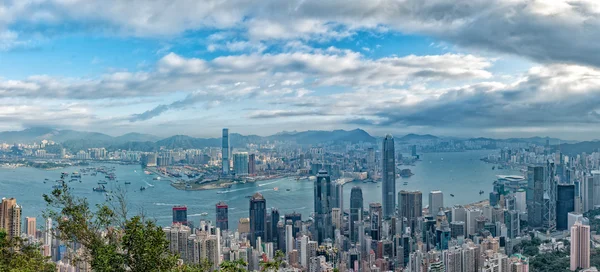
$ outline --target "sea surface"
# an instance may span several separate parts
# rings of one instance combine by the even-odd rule
[[[313,209],[313,182],[308,180],[298,181],[293,178],[286,178],[234,185],[227,193],[217,194],[219,190],[193,191],[181,191],[171,187],[168,181],[154,180],[155,175],[146,175],[140,165],[91,164],[90,167],[103,165],[114,166],[118,182],[110,181],[105,185],[108,190],[123,191],[127,200],[130,214],[142,212],[148,217],[155,219],[159,225],[168,226],[172,219],[172,205],[188,205],[188,219],[193,221],[196,226],[201,219],[215,221],[215,204],[222,200],[229,204],[229,229],[236,229],[238,220],[243,217],[248,217],[249,201],[247,197],[260,191],[266,199],[268,207],[278,208],[281,215],[295,211],[301,213],[304,219],[308,217]],[[492,165],[478,160],[495,151],[483,150],[477,151],[442,153],[426,153],[421,155],[421,161],[416,162],[415,166],[404,166],[400,168],[410,168],[415,175],[408,178],[398,178],[396,182],[396,190],[419,190],[423,192],[423,207],[427,206],[429,190],[441,190],[444,194],[444,205],[465,204],[476,202],[487,198],[496,175],[521,174],[518,169],[492,170]],[[61,172],[74,172],[83,167],[71,167],[53,170],[45,170],[23,167],[14,169],[0,168],[0,197],[15,197],[22,208],[22,217],[37,217],[38,226],[43,224],[42,213],[46,208],[42,195],[52,192],[53,181],[59,179]],[[92,206],[107,200],[105,193],[96,192],[92,190],[100,179],[105,179],[100,172],[97,176],[82,176],[82,182],[74,182],[68,183],[75,195],[86,198]],[[380,202],[382,191],[379,183],[351,182],[344,186],[344,208],[349,209],[350,190],[354,186],[362,187],[365,206],[372,202]],[[141,186],[147,187],[145,191],[139,191]],[[131,185],[125,185],[124,181],[130,181]],[[44,184],[45,177],[51,180]],[[486,192],[480,196],[479,190]],[[278,187],[279,191],[274,191],[274,187]],[[208,215],[202,216],[205,211]]]

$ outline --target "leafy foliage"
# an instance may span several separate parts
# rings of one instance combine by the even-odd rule
[[[45,215],[57,222],[56,230],[58,240],[77,242],[83,246],[83,254],[78,261],[89,262],[93,270],[98,272],[121,271],[184,271],[188,272],[205,271],[210,271],[210,264],[203,263],[197,266],[177,266],[178,257],[169,251],[169,243],[162,229],[150,220],[145,220],[143,216],[136,215],[130,218],[127,215],[127,209],[123,197],[117,197],[119,206],[111,206],[107,204],[98,205],[95,212],[91,211],[89,204],[85,198],[78,198],[73,196],[65,183],[61,188],[56,189],[49,195],[43,195],[49,207]]]
[[[219,271],[224,272],[243,272],[247,271],[246,268],[248,264],[247,262],[242,259],[237,259],[239,260],[231,261],[224,261],[221,263]]]
[[[518,252],[524,255],[530,256],[534,256],[538,254],[539,252],[539,248],[538,248],[541,243],[541,239],[533,237],[530,241],[525,240],[518,244],[513,247],[514,252]]]
[[[42,256],[39,249],[39,245],[33,244],[26,244],[25,241],[18,237],[10,238],[4,230],[0,230],[0,271],[8,271],[12,272],[15,271],[48,272],[55,271],[55,265],[49,261],[47,257]]]
[[[280,250],[276,251],[276,252],[273,260],[265,262],[261,262],[261,271],[278,271],[281,267],[284,261],[285,256],[283,252]]]
[[[569,254],[567,251],[558,251],[554,252],[541,254],[534,256],[530,259],[530,271],[549,272],[553,272],[570,271],[569,268],[570,263]]]

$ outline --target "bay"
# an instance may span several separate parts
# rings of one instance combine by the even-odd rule
[[[109,191],[124,191],[131,214],[143,212],[146,216],[155,219],[160,226],[169,226],[172,219],[172,205],[188,205],[188,220],[193,220],[196,226],[201,219],[215,221],[215,204],[222,200],[229,204],[229,221],[230,229],[236,229],[238,220],[243,217],[248,217],[249,199],[245,197],[260,191],[267,200],[267,206],[279,209],[281,215],[295,211],[301,213],[305,220],[313,210],[313,182],[308,180],[298,181],[293,178],[285,178],[235,185],[226,193],[217,195],[218,190],[196,191],[181,191],[174,188],[167,181],[153,180],[154,176],[146,175],[140,165],[124,165],[96,163],[89,166],[98,166],[105,165],[114,166],[118,182],[110,181],[105,185]],[[396,190],[419,190],[423,192],[423,206],[427,206],[429,190],[441,190],[444,194],[444,205],[467,204],[486,199],[497,175],[520,174],[518,170],[506,169],[491,170],[492,165],[478,160],[495,151],[481,150],[475,151],[444,153],[426,153],[421,155],[422,160],[411,166],[401,166],[410,169],[415,174],[408,178],[398,178],[396,182]],[[55,180],[59,179],[61,172],[73,173],[83,167],[70,167],[53,170],[44,170],[26,167],[13,169],[0,168],[0,197],[15,197],[22,208],[22,217],[35,216],[41,226],[43,221],[42,214],[46,207],[42,195],[50,193]],[[82,176],[82,183],[74,182],[68,183],[75,195],[86,198],[93,205],[107,201],[107,197],[104,193],[94,192],[92,188],[97,186],[97,181],[105,178],[99,176]],[[380,202],[382,192],[379,183],[351,182],[344,186],[344,208],[349,209],[350,190],[354,186],[362,187],[365,206],[372,202]],[[141,186],[147,187],[143,192],[139,190]],[[124,181],[130,181],[131,185],[125,185]],[[45,177],[51,180],[44,184]],[[486,193],[479,194],[480,189]],[[273,188],[278,186],[278,192]],[[202,216],[205,211],[208,215]]]

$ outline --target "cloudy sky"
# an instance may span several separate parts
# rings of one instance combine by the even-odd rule
[[[160,135],[187,134],[195,136],[218,136],[222,126],[239,133],[266,135],[285,130],[338,129],[362,128],[375,135],[391,132],[399,135],[411,132],[455,136],[483,136],[502,137],[544,135],[573,139],[595,139],[600,130],[600,2],[593,0],[392,0],[355,1],[351,0],[263,0],[259,1],[237,0],[139,0],[5,0],[0,2],[0,130],[17,130],[34,126],[48,126],[102,132],[114,135],[135,131]]]

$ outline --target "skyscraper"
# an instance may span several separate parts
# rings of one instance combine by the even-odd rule
[[[557,230],[567,230],[568,226],[568,213],[575,211],[575,186],[572,184],[559,184],[557,187],[557,193],[556,216],[556,226]]]
[[[395,208],[395,193],[396,195],[395,180],[396,175],[395,166],[395,153],[394,140],[391,134],[387,134],[383,140],[382,151],[382,197],[383,217],[389,217],[393,216]]]
[[[228,205],[224,202],[220,201],[222,202],[217,203],[216,206],[216,227],[221,229],[221,231],[229,230],[228,229]]]
[[[233,168],[236,176],[247,176],[249,172],[248,166],[249,164],[249,157],[247,152],[241,152],[239,153],[234,153],[233,156]]]
[[[174,206],[172,209],[173,217],[172,216],[173,220],[172,219],[173,224],[177,224],[178,223],[184,225],[188,225],[187,214],[187,206]]]
[[[526,194],[527,209],[529,226],[533,228],[538,228],[542,227],[543,211],[543,203],[545,172],[544,167],[540,166],[529,166],[527,172],[528,184]]]
[[[252,247],[257,247],[256,242],[258,237],[261,237],[261,241],[265,239],[266,223],[266,201],[262,194],[256,192],[250,199],[250,207],[249,211],[250,225],[250,240]]]
[[[584,225],[578,220],[571,229],[571,237],[570,260],[570,270],[573,271],[577,270],[579,268],[585,269],[590,267],[590,226]]]
[[[543,208],[542,225],[545,229],[550,230],[556,230],[556,215],[557,193],[557,166],[553,160],[548,160],[545,170],[546,176],[545,176],[543,196],[544,202]]]
[[[229,174],[230,164],[229,157],[230,153],[230,149],[229,144],[230,144],[229,137],[228,129],[224,128],[222,132],[222,170],[223,174],[227,175]]]
[[[34,237],[36,236],[37,228],[36,221],[36,217],[26,217],[27,227],[27,235],[30,237]]]
[[[273,242],[273,244],[277,245],[278,243],[278,228],[277,228],[280,218],[280,214],[278,210],[279,209],[273,208],[271,210],[271,225],[270,229],[271,229],[270,237],[268,237],[267,241],[269,242]]]
[[[370,224],[371,238],[376,241],[377,241],[381,240],[382,222],[382,205],[379,203],[370,203],[369,206]]]
[[[429,214],[433,215],[437,215],[438,211],[439,213],[440,208],[443,208],[443,195],[442,191],[431,191],[429,194]]]
[[[256,156],[255,154],[251,154],[249,155],[248,164],[248,174],[251,175],[255,175],[256,173]]]
[[[0,229],[5,229],[9,237],[19,237],[21,233],[21,208],[16,202],[16,198],[2,198],[2,202],[0,204]]]
[[[330,177],[326,170],[320,170],[315,181],[314,188],[314,202],[316,230],[316,241],[321,243],[328,238],[333,239],[333,228],[331,214],[333,206],[333,191]]]
[[[351,189],[350,202],[350,208],[349,227],[350,237],[351,241],[356,242],[358,238],[356,227],[356,221],[360,221],[362,213],[362,209],[364,208],[363,203],[362,188],[356,186]]]
[[[399,213],[401,218],[406,218],[408,224],[403,227],[410,227],[411,233],[415,233],[418,218],[423,216],[422,213],[422,193],[419,191],[408,191],[402,190],[398,193],[399,203],[398,207]]]

